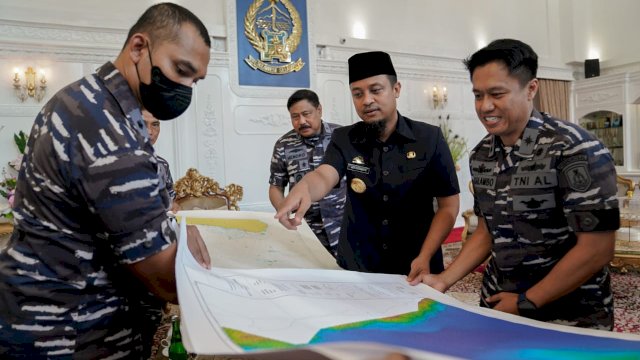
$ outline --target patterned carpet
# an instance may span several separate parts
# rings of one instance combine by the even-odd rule
[[[640,273],[636,272],[631,272],[623,273],[616,271],[612,273],[612,288],[614,295],[614,331],[619,332],[640,334]],[[447,294],[452,296],[470,305],[477,305],[479,302],[479,292],[481,284],[482,276],[481,272],[473,272],[450,288]],[[445,261],[445,266],[449,265],[458,253],[461,247],[462,242],[449,242],[443,245]]]

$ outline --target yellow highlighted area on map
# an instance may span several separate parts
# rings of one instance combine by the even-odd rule
[[[237,219],[215,218],[209,218],[187,217],[187,224],[192,225],[203,225],[234,229],[257,233],[265,232],[268,226],[265,222],[253,219]],[[179,223],[181,220],[181,216],[176,216]]]

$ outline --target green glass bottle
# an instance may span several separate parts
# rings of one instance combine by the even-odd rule
[[[172,332],[170,344],[169,349],[169,360],[187,360],[189,357],[187,352],[183,344],[180,329],[180,321],[178,315],[172,315]]]

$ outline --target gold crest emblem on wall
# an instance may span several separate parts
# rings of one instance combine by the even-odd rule
[[[259,60],[250,55],[244,60],[250,67],[273,75],[285,74],[302,69],[305,64],[300,57],[293,63],[291,58],[298,46],[302,36],[302,23],[299,13],[289,0],[263,0],[255,0],[250,5],[245,15],[244,22],[244,34],[250,43],[260,54]],[[278,6],[279,2],[283,6]]]

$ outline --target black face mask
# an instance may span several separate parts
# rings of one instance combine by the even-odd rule
[[[144,84],[140,79],[137,64],[136,65],[136,70],[139,80],[139,88],[142,104],[153,116],[160,120],[167,120],[175,118],[182,114],[188,107],[191,101],[192,93],[192,88],[175,82],[164,75],[159,67],[153,65],[151,58],[151,52],[149,49],[149,59],[152,67],[151,72],[151,84]]]

